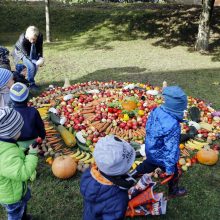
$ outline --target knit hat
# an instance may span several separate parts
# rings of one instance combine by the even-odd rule
[[[163,105],[168,111],[169,109],[175,112],[183,112],[187,107],[187,97],[183,90],[180,87],[176,86],[169,86],[164,88],[162,94],[164,97],[165,102]]]
[[[26,100],[29,94],[29,90],[25,84],[18,82],[14,84],[13,84],[11,88],[10,89],[10,96],[12,100],[18,102],[22,102]]]
[[[7,84],[8,82],[13,76],[12,72],[6,69],[2,68],[0,68],[0,88],[1,88]]]
[[[21,130],[24,124],[22,116],[18,112],[13,109],[9,108],[0,108],[0,138],[5,139],[10,139],[16,136]]]
[[[95,161],[97,165],[100,170],[101,171],[107,175],[113,176],[122,175],[127,173],[131,167],[135,159],[135,151],[131,145],[129,143],[122,140],[112,135],[111,136],[107,136],[100,139],[97,143],[93,154]]]

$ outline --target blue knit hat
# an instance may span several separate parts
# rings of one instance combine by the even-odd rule
[[[13,76],[12,72],[4,68],[0,68],[0,88],[1,88],[7,84],[8,82]]]
[[[163,105],[168,111],[169,109],[175,112],[183,112],[187,107],[187,97],[185,93],[180,87],[176,86],[169,86],[164,88],[162,94],[164,97],[165,102]]]
[[[18,82],[14,84],[13,85],[10,89],[10,96],[12,100],[18,102],[22,102],[26,100],[29,94],[29,90],[25,84]]]

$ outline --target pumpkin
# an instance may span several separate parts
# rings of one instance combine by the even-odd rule
[[[63,137],[64,143],[65,143],[67,147],[74,147],[76,144],[76,140],[74,135],[63,126],[61,125],[60,124],[57,128],[57,129],[61,135],[62,139]]]
[[[216,152],[214,150],[210,149],[201,149],[201,150],[197,152],[197,159],[201,164],[210,165],[214,165],[218,160],[218,156]]]
[[[131,111],[137,108],[137,106],[136,102],[132,101],[123,101],[122,103],[122,107],[124,110]]]
[[[67,179],[71,177],[76,173],[77,165],[74,159],[71,157],[67,155],[63,155],[56,158],[55,159],[52,164],[52,171],[54,175],[58,178],[63,179]]]

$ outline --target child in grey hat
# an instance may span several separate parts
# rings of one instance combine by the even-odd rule
[[[38,159],[37,155],[37,151],[31,147],[30,148],[27,156],[25,156],[24,152],[19,148],[16,142],[20,135],[23,124],[24,123],[21,115],[16,111],[12,109],[8,108],[0,108],[0,204],[6,209],[8,216],[9,220],[13,219],[20,220],[26,220],[30,219],[30,216],[26,214],[27,203],[31,196],[30,191],[27,185],[27,182],[35,172],[37,165]]]
[[[124,218],[128,203],[128,189],[134,185],[135,181],[127,174],[129,171],[135,159],[135,151],[132,146],[128,143],[116,137],[111,135],[100,139],[97,143],[93,155],[97,166],[94,166],[90,169],[86,170],[81,179],[80,188],[81,194],[83,195],[84,203],[83,220],[95,220],[110,219],[115,220],[124,219]]]

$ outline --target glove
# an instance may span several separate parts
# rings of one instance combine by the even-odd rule
[[[45,59],[42,57],[41,57],[36,61],[36,65],[39,66],[43,66]]]

